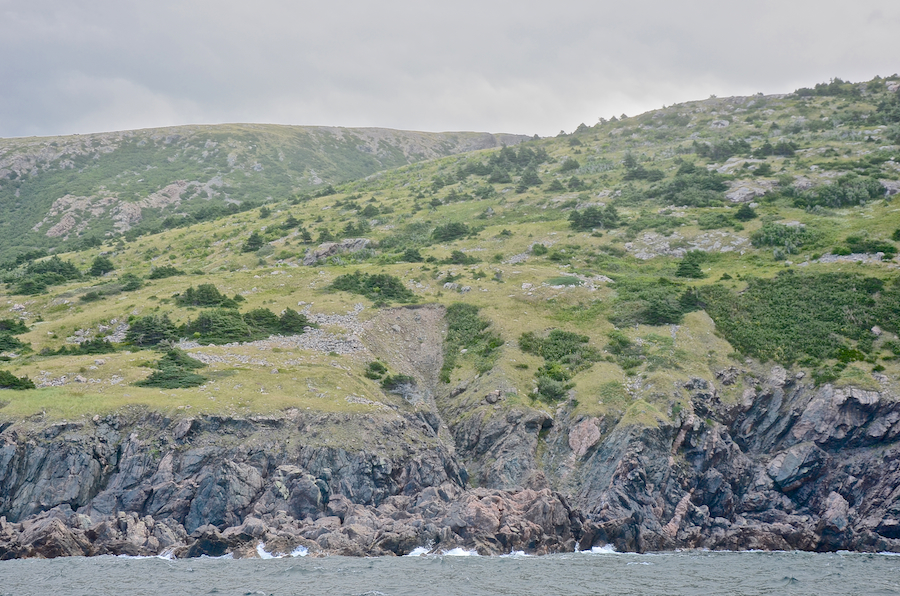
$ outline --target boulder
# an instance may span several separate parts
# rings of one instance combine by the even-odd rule
[[[354,253],[366,248],[370,245],[371,240],[363,238],[352,238],[345,239],[340,242],[328,242],[320,244],[317,248],[308,250],[303,260],[304,265],[311,266],[321,261],[337,255],[348,253]]]

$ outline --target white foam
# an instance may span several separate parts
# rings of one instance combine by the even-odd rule
[[[476,556],[474,557],[480,556],[476,551],[472,550],[467,550],[458,547],[442,553],[445,556],[454,556],[461,557]]]
[[[591,554],[618,554],[612,544],[607,544],[602,546],[596,546],[592,547],[589,551],[579,551],[581,552]]]
[[[260,559],[269,559],[280,558],[280,556],[269,552],[265,550],[265,543],[261,542],[257,544],[256,550]]]
[[[260,559],[279,559],[287,556],[294,557],[303,557],[308,555],[308,548],[301,545],[296,547],[292,552],[288,554],[265,551],[265,544],[261,541],[256,548],[257,553]]]
[[[430,548],[423,546],[419,546],[421,547],[417,547],[405,556],[410,557],[417,557],[426,555],[430,553]]]
[[[533,556],[527,554],[523,551],[513,551],[507,554],[500,555],[500,557],[507,558],[523,558]]]

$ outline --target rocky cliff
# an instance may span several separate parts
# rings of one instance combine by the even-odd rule
[[[610,543],[618,549],[639,551],[682,548],[900,551],[900,404],[889,395],[852,388],[815,387],[777,367],[735,406],[720,403],[717,384],[734,378],[735,370],[715,380],[692,379],[682,389],[691,394],[691,405],[655,427],[574,416],[566,403],[552,417],[543,411],[504,404],[499,392],[480,395],[490,376],[414,407],[361,415],[288,412],[276,417],[210,417],[171,419],[141,409],[76,423],[43,423],[37,419],[3,425],[0,439],[0,558],[106,553],[255,556],[257,545],[287,553],[301,546],[314,553],[405,554],[422,545],[439,551],[461,546],[485,553],[570,551]],[[468,416],[451,417],[450,402],[468,407]]]

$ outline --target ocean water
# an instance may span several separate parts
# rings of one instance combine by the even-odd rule
[[[900,594],[900,556],[884,554],[774,552],[682,552],[651,554],[616,553],[608,548],[590,552],[534,557],[517,554],[500,557],[481,557],[457,549],[446,554],[389,558],[306,557],[302,551],[283,556],[267,552],[262,544],[260,554],[268,558],[237,560],[218,558],[187,559],[106,557],[0,561],[0,596],[86,596],[225,595],[229,596],[348,595],[352,596],[603,595],[867,595]]]

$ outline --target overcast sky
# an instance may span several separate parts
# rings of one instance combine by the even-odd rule
[[[900,4],[897,0],[649,1],[425,1],[125,0],[0,0],[0,133],[1,137],[82,133],[196,123],[248,122],[346,126],[374,126],[427,131],[471,130],[549,135],[625,112],[630,115],[678,102],[717,96],[787,92],[836,77],[857,81],[900,72]]]

